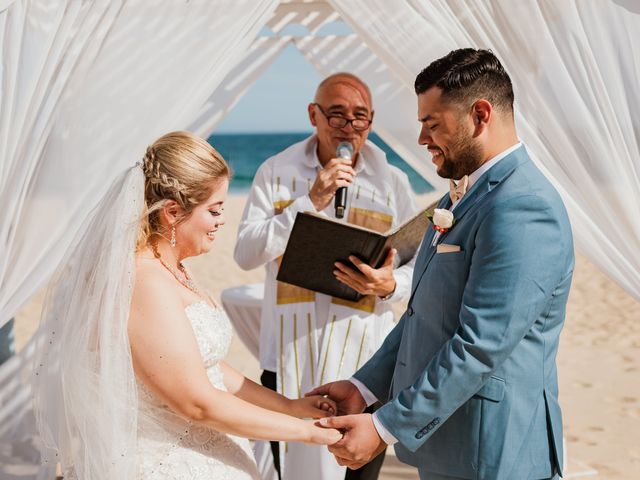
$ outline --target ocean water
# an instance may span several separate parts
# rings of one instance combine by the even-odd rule
[[[252,133],[248,134],[232,133],[218,133],[211,136],[208,140],[223,156],[227,160],[234,171],[234,175],[230,188],[231,192],[241,193],[246,192],[250,189],[255,173],[262,162],[273,155],[283,150],[289,146],[308,137],[310,133]],[[407,174],[414,192],[420,194],[432,191],[433,187],[405,162],[384,142],[375,133],[371,133],[368,138],[386,152],[388,161],[402,170]]]

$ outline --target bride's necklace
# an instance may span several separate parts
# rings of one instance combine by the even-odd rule
[[[154,255],[160,262],[174,277],[177,281],[197,295],[202,296],[200,292],[195,283],[188,273],[186,267],[180,262],[178,263],[179,267],[179,270],[166,263],[161,257],[156,245],[152,243],[152,248]]]

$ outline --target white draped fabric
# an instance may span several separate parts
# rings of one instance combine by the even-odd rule
[[[137,160],[151,140],[170,130],[187,128],[206,136],[287,43],[292,41],[322,74],[342,69],[358,72],[372,84],[378,104],[376,124],[382,137],[440,189],[437,179],[415,145],[417,133],[416,110],[412,101],[414,76],[429,62],[455,48],[467,46],[490,48],[502,59],[514,82],[519,133],[539,165],[558,187],[570,211],[577,245],[586,255],[636,298],[640,299],[640,52],[640,6],[635,0],[329,0],[325,2],[286,2],[274,16],[278,0],[193,0],[180,2],[159,0],[0,0],[0,206],[0,326],[52,276],[70,243],[116,175]],[[266,23],[276,35],[297,18],[313,35],[326,23],[341,16],[359,37],[254,39]],[[27,385],[14,391],[23,401],[1,402],[0,418],[12,419],[0,429],[0,444],[16,433],[19,415],[23,426],[30,424],[24,400],[30,396]],[[0,370],[1,389],[12,375],[23,379],[29,349]]]
[[[0,224],[0,325],[49,278],[79,223],[102,194],[116,171],[131,163],[154,137],[167,130],[189,126],[204,133],[213,128],[211,103],[216,85],[242,59],[256,58],[256,52],[264,52],[256,68],[226,92],[226,102],[217,100],[227,110],[287,41],[273,38],[244,55],[260,27],[268,20],[277,2],[194,1],[183,4],[135,1],[91,2],[24,0],[0,4],[1,49],[3,58],[0,121],[0,197],[5,211]],[[398,79],[409,92],[416,73],[430,60],[458,46],[472,45],[492,48],[505,63],[515,82],[521,137],[561,191],[570,209],[579,248],[633,295],[640,299],[640,185],[638,136],[640,55],[633,47],[640,39],[640,7],[626,0],[483,2],[337,0],[330,2],[384,64],[377,71],[391,70],[393,81],[382,83],[403,98],[407,96],[392,83]],[[414,113],[404,106],[397,115],[380,115],[376,122],[393,124],[396,132],[380,132],[397,150],[408,149],[407,139],[415,134]],[[295,43],[323,73],[337,69],[327,64],[327,41],[301,40]],[[352,62],[357,70],[376,65],[372,56],[367,62]]]
[[[163,133],[191,126],[213,91],[242,56],[276,7],[276,0],[244,0],[172,2],[157,0],[127,0],[88,2],[72,0],[16,0],[0,13],[0,50],[2,54],[0,113],[0,199],[4,211],[0,222],[0,326],[51,276],[81,223],[118,173],[138,160],[148,144]]]
[[[226,76],[219,86],[212,93],[194,120],[187,129],[204,138],[208,138],[216,127],[244,94],[281,53],[290,42],[290,37],[258,37],[251,45],[243,57]]]
[[[17,0],[0,4],[0,51],[3,57],[0,72],[0,201],[4,207],[0,222],[0,323],[4,324],[26,300],[48,280],[92,210],[116,176],[139,159],[149,143],[165,132],[191,126],[211,93],[242,56],[276,7],[276,0],[166,2],[159,0],[124,0],[83,2],[75,0]],[[50,474],[51,465],[35,468],[39,464],[37,452],[28,450],[35,426],[30,406],[31,346],[0,369],[3,391],[15,393],[10,402],[1,402],[0,416],[8,419],[0,432],[0,450],[4,454],[0,478],[27,478]]]
[[[330,0],[331,4],[387,66],[411,89],[417,73],[432,60],[455,48],[471,46],[492,49],[504,64],[514,83],[519,131],[534,158],[560,191],[570,212],[577,247],[636,298],[640,299],[640,53],[640,6],[631,0],[497,0],[492,2],[471,0]]]

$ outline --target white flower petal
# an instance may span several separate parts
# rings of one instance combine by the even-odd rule
[[[444,228],[451,228],[453,224],[454,218],[453,214],[450,210],[444,209],[435,209],[433,215],[433,224],[439,227]]]

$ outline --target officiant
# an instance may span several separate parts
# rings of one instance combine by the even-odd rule
[[[262,311],[259,352],[263,384],[290,397],[299,397],[314,387],[330,381],[348,378],[376,351],[394,324],[392,303],[408,299],[414,260],[394,269],[394,251],[390,251],[381,267],[376,269],[354,258],[350,259],[358,270],[336,263],[336,278],[366,296],[357,302],[350,302],[276,281],[276,276],[297,212],[311,211],[336,219],[334,200],[338,188],[347,187],[342,221],[383,232],[404,222],[418,211],[406,174],[388,163],[384,152],[367,139],[374,116],[370,89],[362,80],[350,73],[338,73],[328,77],[319,84],[313,101],[307,106],[310,123],[316,129],[313,135],[266,160],[256,173],[239,228],[234,257],[241,268],[248,270],[264,265],[266,270],[265,290]],[[303,444],[274,444],[272,448],[275,464],[281,479],[331,480],[340,479],[377,479],[384,457],[384,451],[377,459],[361,469],[347,471],[337,464],[327,449]],[[352,154],[337,155],[338,146],[345,142],[351,145]]]

